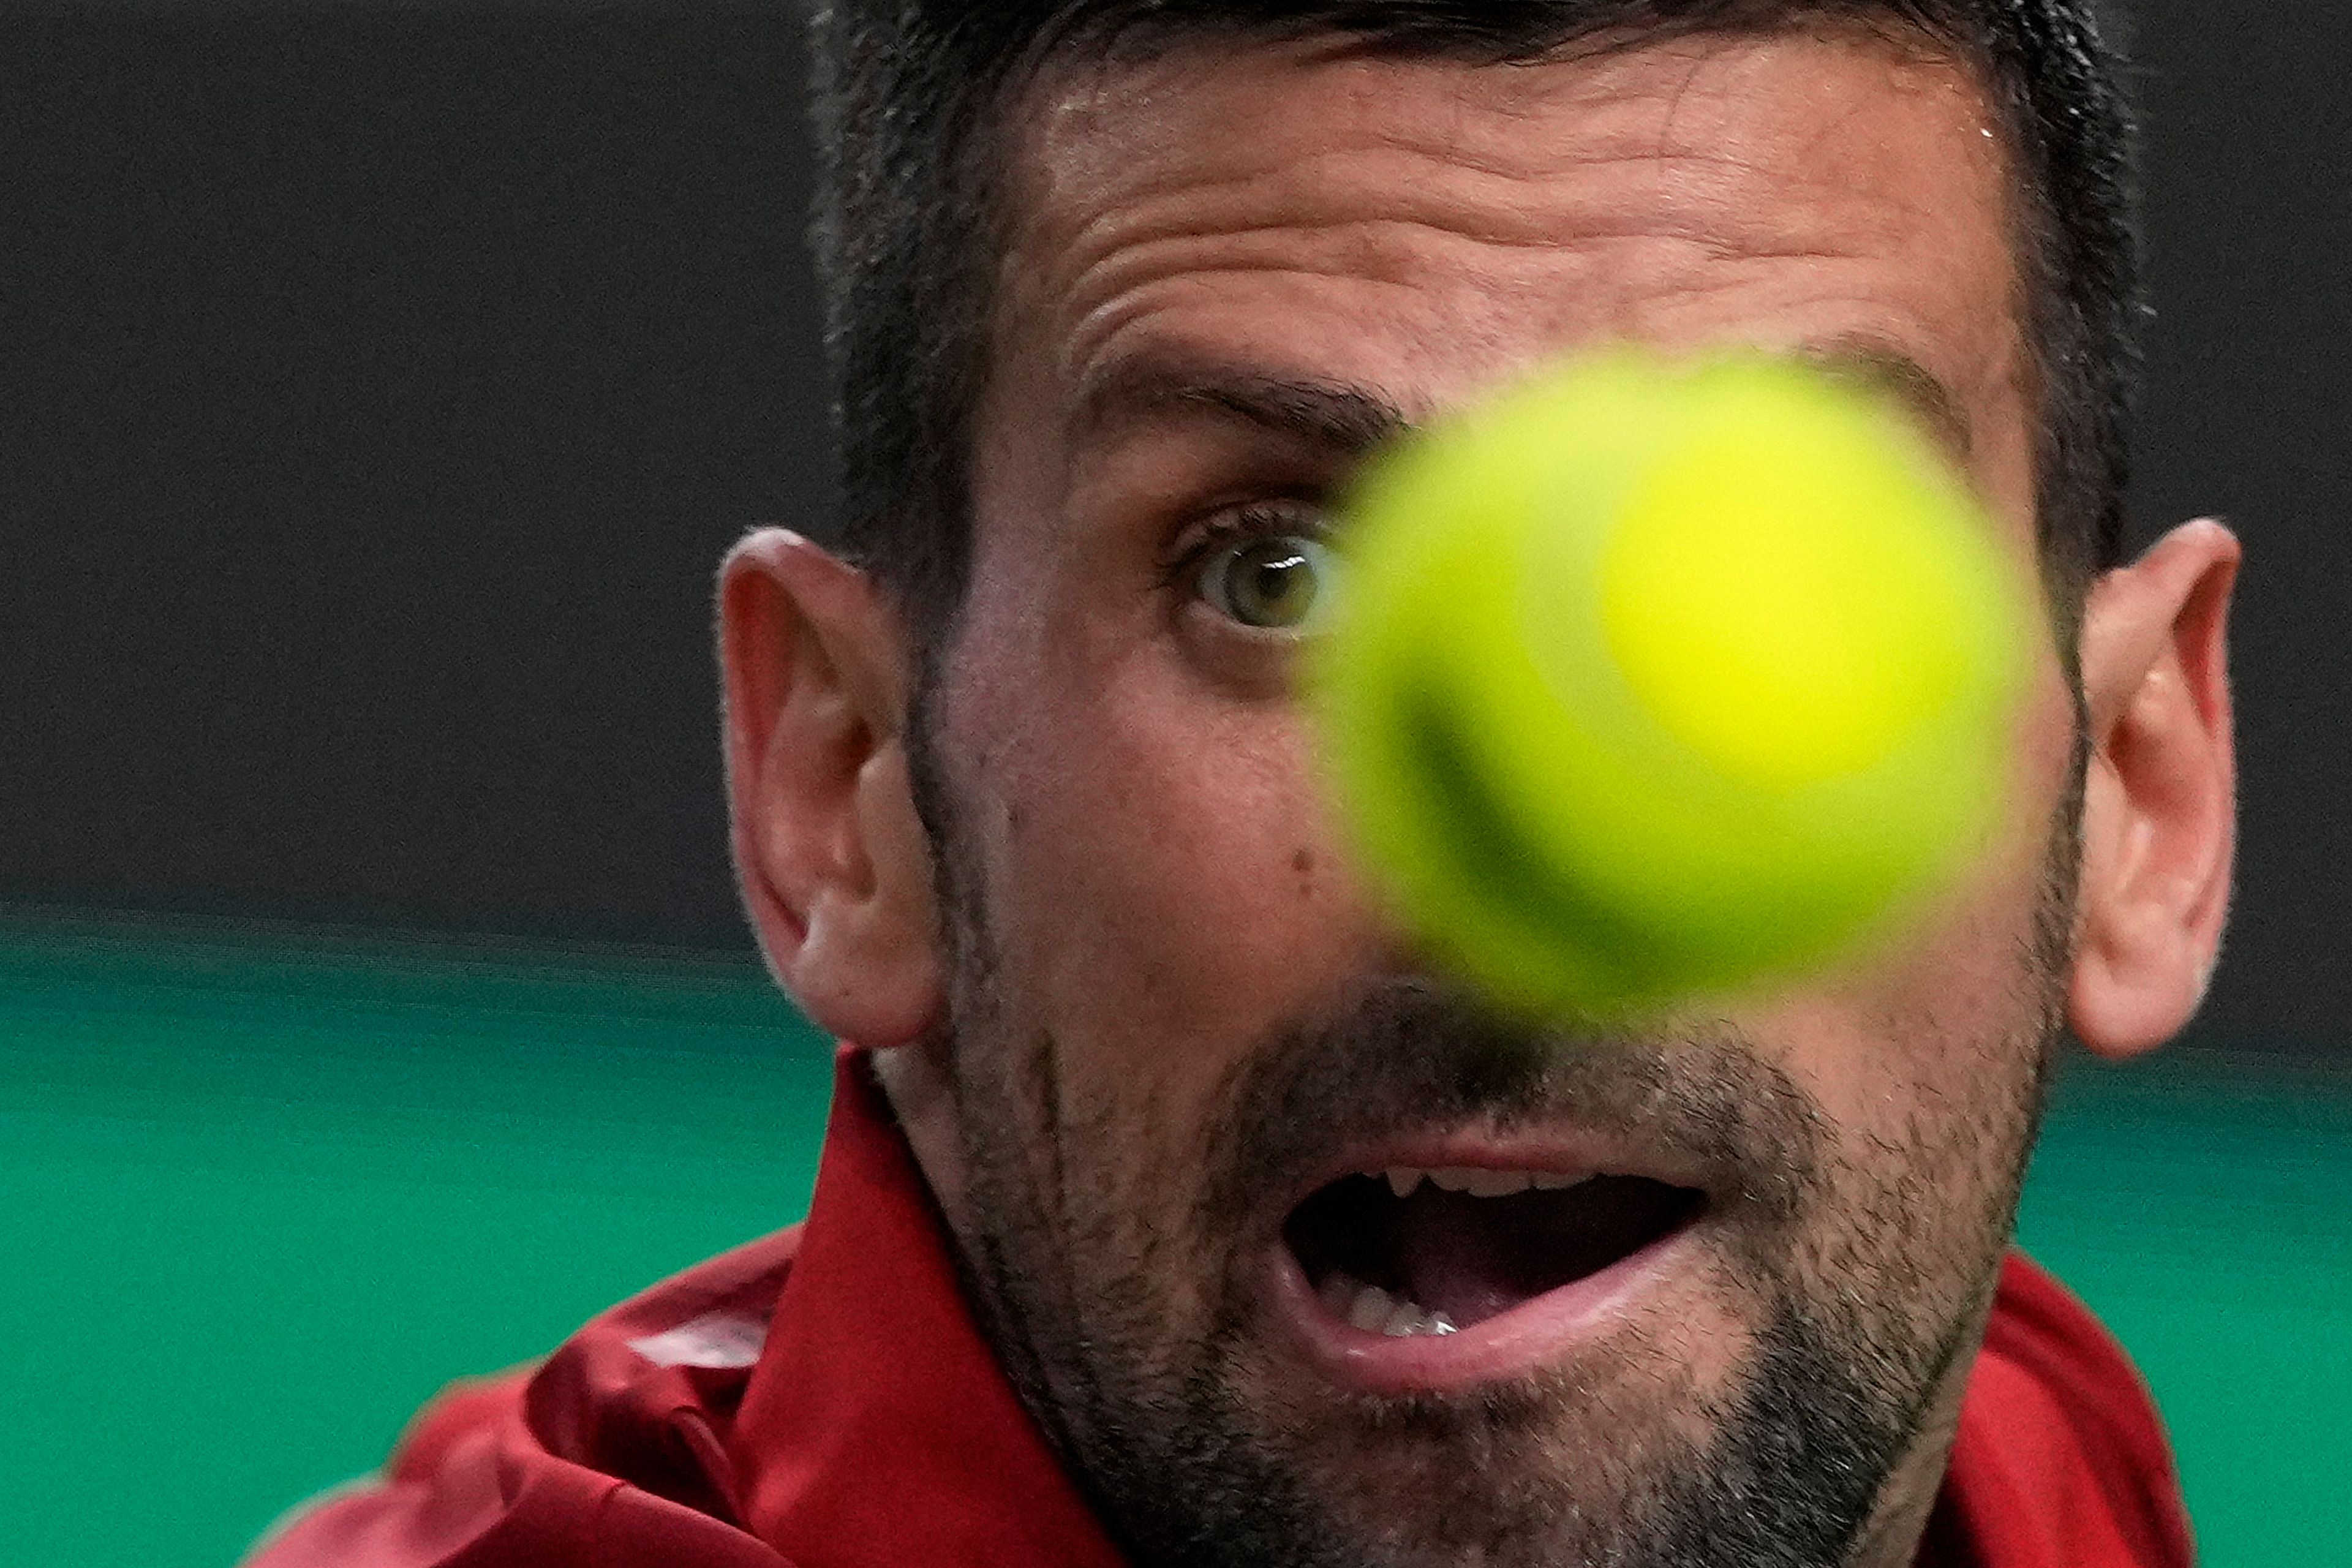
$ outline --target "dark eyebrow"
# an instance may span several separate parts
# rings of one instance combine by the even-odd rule
[[[1328,448],[1348,458],[1360,457],[1411,429],[1412,421],[1391,400],[1370,389],[1349,384],[1284,376],[1244,369],[1141,359],[1123,362],[1087,382],[1076,399],[1076,430],[1092,435],[1139,418],[1176,410],[1206,411]]]
[[[1395,403],[1373,390],[1349,384],[1277,375],[1252,370],[1141,358],[1120,363],[1087,383],[1076,398],[1076,429],[1087,435],[1158,413],[1184,409],[1210,411],[1356,458],[1411,430],[1414,423]],[[1823,371],[1890,396],[1917,418],[1929,437],[1963,459],[1973,450],[1973,428],[1962,402],[1945,382],[1907,353],[1877,338],[1839,338],[1799,348],[1798,355]]]
[[[1957,458],[1966,458],[1973,449],[1973,427],[1963,403],[1946,383],[1908,354],[1875,338],[1846,338],[1801,348],[1800,356],[1826,373],[1893,397],[1920,421],[1927,435]]]

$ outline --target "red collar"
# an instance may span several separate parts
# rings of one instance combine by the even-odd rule
[[[1075,1568],[1119,1568],[1120,1560],[1004,1377],[964,1306],[940,1219],[901,1135],[863,1062],[846,1051],[840,1059],[833,1113],[803,1240],[731,1436],[746,1523],[803,1568],[886,1568],[1014,1563]]]

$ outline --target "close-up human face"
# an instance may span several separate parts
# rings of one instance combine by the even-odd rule
[[[1734,345],[1810,353],[1874,374],[1958,464],[2021,562],[2034,556],[2033,384],[2020,321],[2008,153],[1970,71],[1870,34],[1831,30],[1690,39],[1523,67],[1370,58],[1334,45],[1192,49],[1042,80],[1017,116],[1008,252],[976,442],[970,595],[921,701],[916,773],[942,874],[950,1005],[934,1039],[955,1108],[955,1157],[926,1158],[1001,1354],[1114,1526],[1146,1560],[1290,1563],[1843,1563],[1917,1529],[2006,1240],[2063,984],[2074,796],[2073,701],[2046,639],[2017,738],[2011,819],[1958,892],[1899,945],[1795,985],[1613,1031],[1507,1021],[1434,974],[1384,919],[1337,842],[1292,685],[1314,595],[1345,593],[1328,555],[1332,498],[1380,441],[1582,346],[1633,340],[1677,354]]]

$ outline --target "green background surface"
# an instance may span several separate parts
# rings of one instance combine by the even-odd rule
[[[377,1463],[409,1413],[446,1380],[540,1354],[585,1316],[680,1266],[794,1220],[805,1204],[829,1080],[828,1052],[750,967],[626,951],[539,952],[320,936],[137,930],[55,922],[0,929],[0,1488],[8,1497],[0,1563],[87,1568],[222,1568],[283,1507]],[[2352,1079],[2187,1054],[2119,1071],[2074,1063],[2063,1079],[2025,1204],[2023,1239],[2095,1307],[2134,1352],[2167,1409],[2210,1568],[2352,1563]]]

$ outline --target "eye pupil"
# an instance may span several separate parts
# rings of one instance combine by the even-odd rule
[[[1295,539],[1270,539],[1240,545],[1223,556],[1207,584],[1213,604],[1234,618],[1250,626],[1276,629],[1297,628],[1308,621],[1321,593],[1319,551]]]
[[[1258,603],[1276,610],[1285,609],[1293,599],[1312,596],[1312,585],[1307,582],[1306,563],[1302,556],[1288,554],[1277,560],[1261,561],[1256,566],[1252,585],[1253,594]]]

